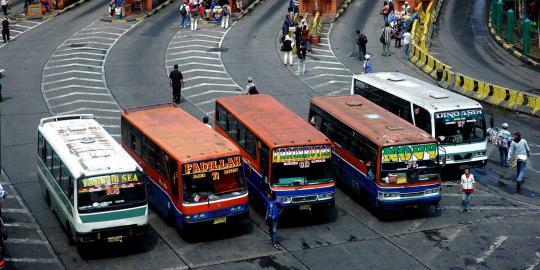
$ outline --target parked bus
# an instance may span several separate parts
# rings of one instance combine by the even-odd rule
[[[486,125],[482,106],[477,102],[469,98],[400,73],[379,73],[363,74],[354,76],[352,85],[351,94],[356,94],[364,97],[424,130],[436,138],[443,149],[442,154],[447,164],[461,167],[478,166],[484,166],[487,161],[486,149],[487,145],[486,132]]]
[[[380,210],[396,208],[411,205],[436,205],[441,199],[440,191],[441,183],[438,165],[438,148],[437,141],[427,133],[357,94],[351,96],[317,97],[312,99],[310,108],[309,117],[311,124],[325,134],[332,142],[333,164],[334,174],[337,180],[353,192],[369,198],[370,204]]]
[[[240,152],[236,146],[171,102],[137,107],[125,109],[121,117],[121,129],[122,145],[141,166],[148,177],[148,188],[149,200],[160,215],[180,229],[192,224],[217,224],[238,221],[248,216],[248,193],[245,184]]]
[[[141,169],[104,128],[95,121],[93,115],[66,115],[41,119],[38,129],[37,169],[39,182],[47,203],[54,211],[65,228],[71,243],[76,242],[79,248],[93,242],[121,242],[128,238],[146,234],[148,222],[148,206],[144,176]]]
[[[260,94],[247,96],[224,97],[216,100],[215,125],[216,131],[228,138],[240,148],[245,161],[246,175],[249,190],[252,198],[261,200],[266,205],[268,201],[268,194],[275,195],[284,207],[288,209],[310,210],[315,209],[332,208],[334,204],[335,185],[331,171],[331,154],[330,141],[321,133],[269,95]]]

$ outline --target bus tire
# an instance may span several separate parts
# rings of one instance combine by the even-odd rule
[[[51,207],[51,198],[48,190],[45,191],[45,197],[44,195],[46,203],[49,208]]]

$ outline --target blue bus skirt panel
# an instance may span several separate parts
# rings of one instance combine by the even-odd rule
[[[185,215],[178,210],[171,199],[165,191],[153,181],[149,180],[147,181],[148,193],[148,199],[157,211],[159,215],[166,219],[170,219],[173,221],[176,228],[181,229],[187,224],[200,223],[212,223],[214,219],[221,217],[226,217],[233,220],[246,218],[248,215],[249,208],[247,203],[239,204],[231,207],[200,213]]]
[[[339,155],[333,154],[334,165],[341,167],[341,175],[340,180],[351,189],[355,193],[363,195],[367,195],[371,206],[376,207],[389,208],[398,208],[411,205],[420,205],[435,204],[441,200],[440,190],[441,184],[434,184],[422,186],[390,188],[383,188],[378,186],[373,182],[368,180],[365,174],[342,158]],[[378,198],[379,192],[405,194],[398,199],[381,200]],[[439,193],[436,195],[424,195],[425,190],[439,188]]]

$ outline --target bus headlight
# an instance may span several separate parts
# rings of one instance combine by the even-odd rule
[[[484,151],[478,151],[480,152],[475,152],[473,155],[473,157],[482,157],[486,155],[486,152]]]
[[[233,212],[235,212],[243,210],[244,207],[241,205],[237,205],[239,206],[232,207],[231,210]]]
[[[425,193],[426,195],[431,194],[438,194],[440,192],[440,188],[435,188],[433,189],[429,189],[425,191]]]
[[[279,197],[278,200],[280,203],[284,203],[286,204],[291,202],[291,198],[289,197]]]
[[[328,193],[324,194],[319,194],[318,196],[318,200],[323,200],[332,199],[334,197],[334,193]]]

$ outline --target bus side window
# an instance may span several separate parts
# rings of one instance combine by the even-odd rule
[[[66,166],[62,164],[61,169],[60,181],[60,185],[65,195],[69,198],[70,198],[72,192],[73,191],[69,188],[73,186],[70,183],[70,173],[66,167]]]
[[[322,117],[320,115],[313,111],[311,111],[310,116],[311,114],[310,120],[310,124],[312,125],[319,130],[321,129],[322,123]]]
[[[43,137],[38,131],[38,156],[43,160],[44,143]]]
[[[237,140],[236,140],[241,147],[245,149],[246,149],[246,129],[244,125],[242,123],[238,122],[237,125],[238,132],[237,133]]]
[[[44,160],[43,160],[46,167],[48,167],[49,171],[52,171],[52,158],[53,152],[52,148],[48,142],[45,142],[45,148],[46,154],[45,152]]]
[[[175,159],[170,159],[168,163],[170,175],[170,180],[173,198],[177,200],[178,198],[179,189],[178,186],[178,165]]]
[[[74,183],[75,179],[69,173],[69,180],[68,178],[69,186],[69,190],[68,197],[72,205],[74,205]]]
[[[52,164],[51,173],[58,183],[60,186],[61,177],[60,179],[61,171],[61,161],[58,155],[53,151],[52,154]]]
[[[134,128],[131,128],[129,133],[130,135],[130,139],[129,146],[137,155],[141,156],[142,152],[142,135],[139,131]]]
[[[228,113],[227,116],[227,130],[229,135],[232,139],[237,140],[237,121],[232,114]]]
[[[157,171],[158,168],[156,166],[156,160],[155,162],[156,155],[154,147],[154,143],[147,138],[145,137],[143,138],[142,155],[142,159],[149,165]]]
[[[255,160],[256,158],[256,140],[254,135],[250,130],[246,130],[246,150]]]
[[[260,163],[261,173],[263,178],[266,176],[268,176],[269,160],[269,148],[262,142],[258,142],[261,144],[261,148],[259,148]]]
[[[431,135],[431,116],[429,112],[423,108],[416,105],[414,105],[414,112],[415,122],[416,126],[422,129]]]
[[[321,132],[327,136],[330,140],[335,141],[334,138],[333,134],[334,130],[331,123],[326,120],[325,119],[322,123],[322,125]]]
[[[216,115],[216,121],[221,128],[225,130],[226,130],[226,126],[227,120],[226,122],[227,113],[222,106],[218,105],[216,105],[217,114]]]

